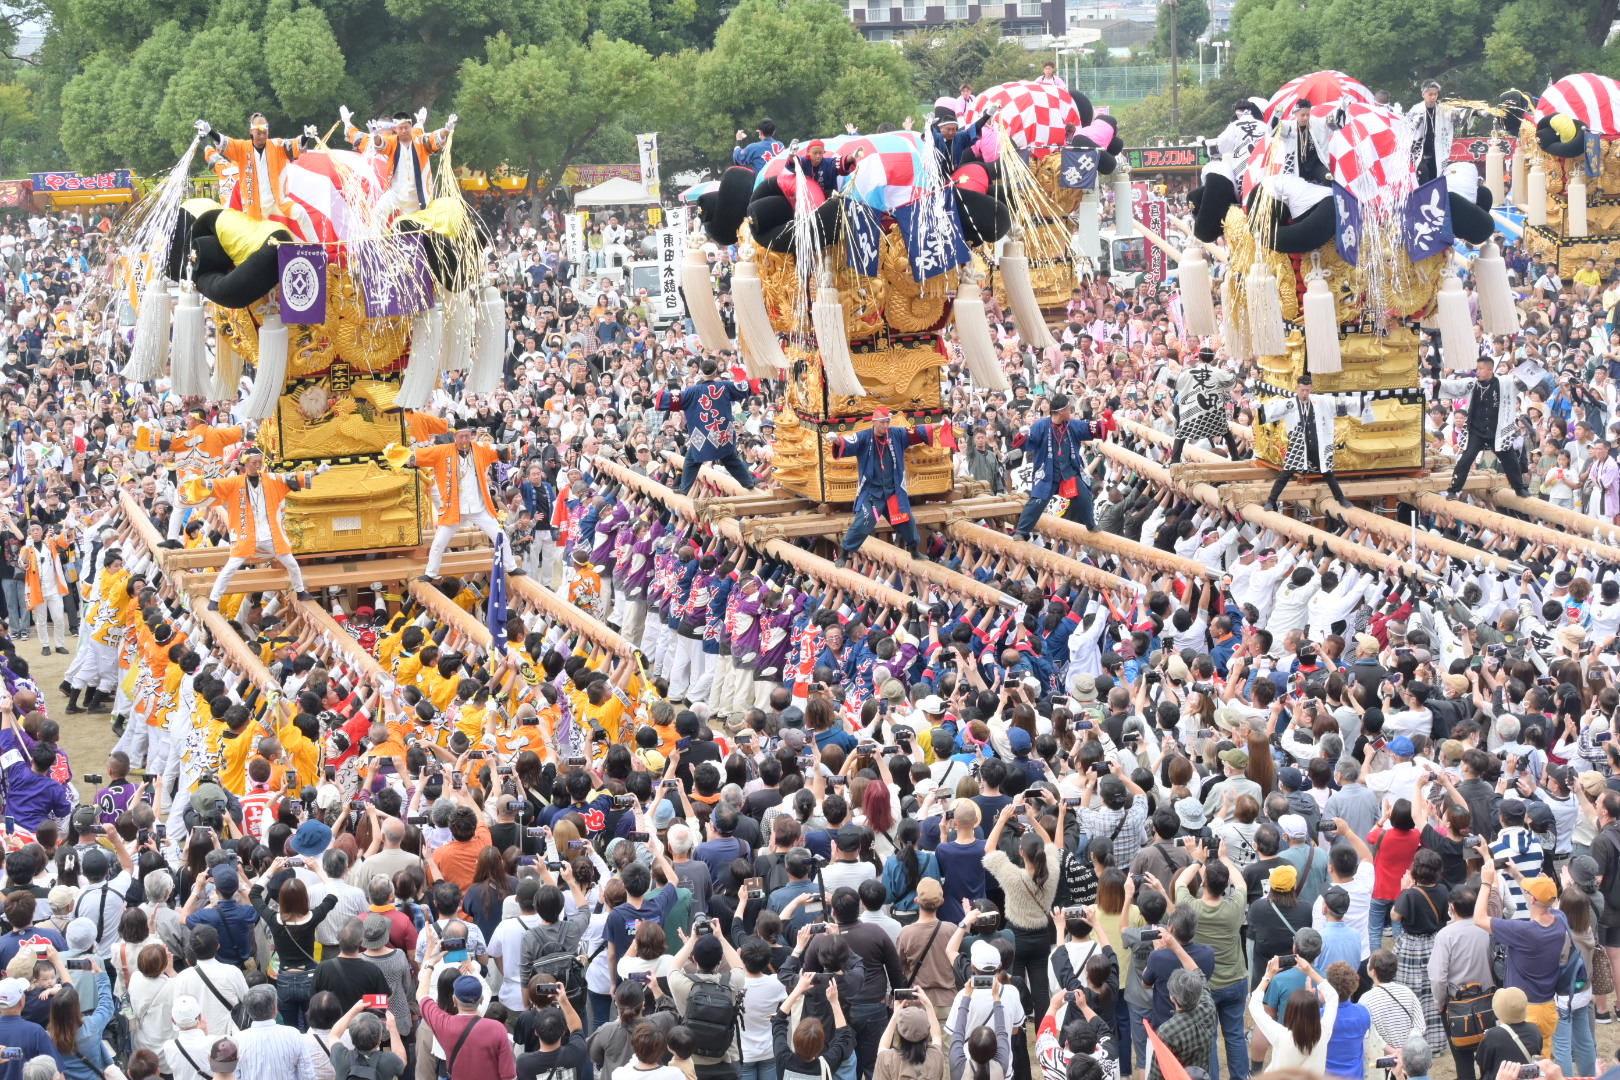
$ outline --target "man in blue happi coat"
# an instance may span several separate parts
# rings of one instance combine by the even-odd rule
[[[1096,528],[1092,495],[1086,479],[1086,466],[1078,448],[1081,442],[1105,437],[1112,426],[1112,415],[1106,411],[1101,421],[1074,419],[1071,400],[1066,395],[1058,394],[1051,398],[1051,414],[1038,420],[1014,439],[1014,448],[1023,448],[1031,457],[1033,473],[1031,494],[1020,517],[1016,530],[1019,538],[1028,540],[1050,500],[1057,494],[1070,500],[1062,518],[1082,523],[1092,530]]]
[[[683,469],[677,491],[686,494],[695,482],[701,465],[707,462],[719,463],[740,484],[749,489],[755,488],[756,480],[738,453],[733,418],[733,403],[747,400],[750,395],[760,393],[759,383],[717,379],[718,363],[712,359],[705,359],[699,367],[703,380],[681,391],[676,380],[670,380],[667,390],[659,393],[655,406],[661,411],[682,410],[685,414],[688,439]]]
[[[757,174],[771,158],[783,151],[783,145],[775,139],[776,124],[771,118],[763,118],[756,129],[756,140],[748,144],[746,132],[740,129],[736,132],[736,139],[739,144],[733,151],[733,163],[750,169]]]
[[[859,475],[853,520],[840,545],[846,557],[856,551],[873,531],[878,512],[885,516],[902,544],[916,559],[927,559],[920,549],[920,537],[911,513],[905,475],[905,452],[909,446],[918,444],[941,445],[951,442],[949,422],[942,425],[918,425],[915,430],[890,424],[891,412],[887,407],[879,406],[874,411],[872,428],[851,435],[837,437],[831,442],[834,458],[855,457]]]

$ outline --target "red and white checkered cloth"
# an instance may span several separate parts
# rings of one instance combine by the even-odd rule
[[[1588,130],[1607,136],[1620,136],[1620,81],[1609,77],[1587,73],[1571,75],[1552,84],[1541,96],[1535,110],[1536,120],[1559,112],[1571,115],[1586,124]]]
[[[990,105],[999,106],[1001,118],[1014,145],[1021,150],[1060,147],[1064,144],[1066,126],[1080,126],[1079,111],[1068,91],[1057,86],[1030,81],[1000,84],[979,94],[971,104],[963,123],[972,124],[985,114]]]
[[[1363,200],[1371,198],[1381,191],[1394,192],[1415,177],[1410,149],[1404,149],[1394,125],[1403,122],[1377,106],[1352,102],[1346,108],[1347,118],[1343,127],[1333,133],[1329,141],[1329,163],[1333,179]]]
[[[1286,117],[1293,113],[1295,102],[1301,98],[1309,99],[1314,107],[1335,104],[1345,99],[1370,105],[1374,103],[1373,93],[1357,80],[1339,71],[1325,70],[1302,76],[1284,84],[1272,96],[1264,112],[1264,119],[1269,123],[1279,114]]]

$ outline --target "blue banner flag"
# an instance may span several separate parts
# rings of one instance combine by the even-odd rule
[[[1336,213],[1336,248],[1343,259],[1352,266],[1358,265],[1362,226],[1362,215],[1359,199],[1346,188],[1335,182],[1332,187]]]
[[[855,200],[846,200],[845,217],[846,258],[849,266],[861,274],[869,277],[877,275],[882,234],[880,216],[877,210]]]
[[[1060,186],[1064,188],[1091,190],[1096,187],[1098,171],[1099,151],[1093,148],[1066,148],[1061,151]]]
[[[1407,252],[1411,260],[1417,262],[1450,248],[1454,241],[1453,231],[1449,211],[1447,180],[1442,176],[1416,189],[1407,199],[1404,216]]]
[[[504,566],[507,538],[504,531],[496,536],[486,611],[486,620],[492,636],[491,655],[497,657],[504,656],[508,643],[506,629],[509,616],[508,603],[508,581]]]

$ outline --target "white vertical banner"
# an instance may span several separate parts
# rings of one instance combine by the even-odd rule
[[[637,138],[641,184],[654,198],[661,197],[657,133],[639,134]]]
[[[689,230],[689,209],[682,204],[663,210],[667,227],[673,231],[684,240]]]
[[[566,215],[565,224],[565,249],[568,257],[577,267],[583,264],[587,251],[585,238],[586,212],[574,212]]]
[[[660,285],[659,313],[667,319],[679,319],[685,312],[679,289],[679,270],[684,251],[684,237],[682,231],[672,227],[662,229],[658,232]]]

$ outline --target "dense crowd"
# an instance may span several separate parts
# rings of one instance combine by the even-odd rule
[[[287,594],[227,594],[218,607],[265,674],[224,648],[118,506],[127,493],[177,549],[231,543],[221,518],[180,507],[173,441],[198,425],[229,432],[227,461],[252,439],[227,402],[198,403],[121,379],[130,312],[88,302],[104,253],[103,224],[44,213],[2,224],[7,474],[0,475],[0,764],[7,793],[0,1080],[347,1080],[590,1080],[962,1080],[1157,1080],[1189,1067],[1239,1080],[1269,1066],[1357,1079],[1381,1068],[1414,1080],[1449,1052],[1460,1080],[1518,1076],[1518,1065],[1549,1058],[1567,1076],[1596,1071],[1595,1025],[1612,1023],[1620,943],[1619,578],[1580,548],[1498,535],[1456,519],[1432,524],[1477,557],[1416,554],[1421,573],[1394,577],[1184,500],[1102,453],[1077,456],[1104,548],[1036,534],[1043,548],[1116,578],[1105,586],[927,532],[917,553],[1000,593],[996,604],[851,552],[869,594],[737,545],[614,477],[603,460],[676,486],[689,432],[667,398],[733,365],[624,286],[622,263],[645,252],[646,212],[594,215],[578,266],[564,252],[560,201],[530,209],[490,197],[479,205],[508,319],[504,386],[474,398],[452,374],[428,411],[509,452],[484,478],[520,566],[629,644],[610,651],[512,594],[502,653],[450,615],[450,605],[490,622],[488,575],[439,578],[425,597],[390,583],[318,600],[343,622],[343,641]],[[1050,352],[1028,349],[992,293],[985,298],[1011,391],[979,390],[954,352],[944,375],[959,472],[999,493],[1029,488],[1032,426],[1068,409],[1150,460],[1168,455],[1121,421],[1175,434],[1176,379],[1197,353],[1178,328],[1173,284],[1122,289],[1101,277],[1079,284]],[[1522,393],[1521,447],[1534,490],[1554,504],[1620,520],[1620,463],[1613,462],[1620,280],[1557,274],[1509,244],[1526,333],[1479,346]],[[70,655],[65,712],[109,717],[119,742],[80,796],[52,693],[35,685],[25,642]],[[780,383],[741,390],[733,427],[745,470],[765,482]],[[1457,454],[1466,404],[1434,404],[1430,450]],[[1215,356],[1235,376],[1232,419],[1251,423],[1256,375]],[[706,246],[727,330],[734,250]],[[1371,551],[1410,553],[1332,517],[1321,528]]]

